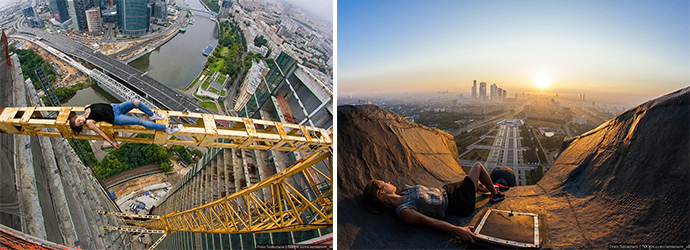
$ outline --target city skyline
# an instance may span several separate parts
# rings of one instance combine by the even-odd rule
[[[637,99],[652,98],[687,86],[690,78],[690,51],[688,47],[688,1],[666,1],[659,3],[649,1],[569,2],[554,2],[536,1],[513,3],[499,2],[458,2],[408,3],[347,1],[339,3],[338,90],[339,96],[361,96],[375,93],[392,94],[431,92],[449,90],[469,95],[473,80],[484,81],[509,90],[509,95],[522,92],[541,92],[540,86],[549,85],[542,92],[574,95],[585,94],[593,97],[612,94],[632,96]]]

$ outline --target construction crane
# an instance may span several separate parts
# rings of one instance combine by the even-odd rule
[[[324,150],[332,145],[332,141],[326,129],[278,122],[228,116],[174,111],[158,110],[166,118],[156,122],[167,125],[170,118],[190,118],[198,120],[196,124],[184,124],[184,128],[172,136],[161,130],[148,129],[138,125],[120,126],[98,121],[97,126],[113,141],[149,144],[190,146],[262,150],[318,152]],[[69,119],[85,109],[84,107],[6,107],[0,109],[0,132],[6,133],[93,140],[105,140],[101,136],[94,134],[75,134],[69,124]],[[119,135],[118,133],[127,133],[150,134],[152,138],[137,138]],[[48,117],[47,112],[58,112],[56,117]],[[129,114],[144,114],[140,110],[132,110]],[[90,130],[84,126],[85,131]],[[227,126],[218,126],[222,124]]]
[[[219,233],[234,234],[296,231],[332,227],[333,223],[332,150],[332,140],[330,134],[325,129],[285,123],[218,115],[160,110],[156,111],[166,117],[156,122],[167,125],[170,118],[197,118],[197,124],[185,124],[183,129],[171,136],[163,131],[147,129],[139,125],[123,126],[114,125],[101,121],[96,125],[113,141],[138,143],[262,150],[293,151],[312,153],[288,168],[253,185],[225,197],[189,210],[172,212],[164,215],[138,215],[107,211],[98,212],[120,217],[128,225],[119,227],[104,226],[105,229],[141,233],[154,233],[163,235],[148,249],[154,249],[166,236],[176,232]],[[101,136],[86,133],[76,134],[69,125],[69,119],[79,112],[84,112],[84,107],[0,107],[0,132],[6,133],[94,140],[104,140]],[[309,184],[306,190],[299,190],[285,180],[301,172]],[[315,164],[326,161],[330,171],[326,175],[317,169]],[[137,138],[122,136],[118,133],[150,134],[152,138]],[[144,114],[136,109],[129,113]],[[310,194],[308,199],[302,192],[306,192]],[[58,114],[52,118],[49,113]]]

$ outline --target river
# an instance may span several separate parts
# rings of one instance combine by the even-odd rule
[[[133,61],[128,64],[144,73],[148,71],[148,75],[166,85],[176,88],[183,88],[193,81],[194,79],[203,68],[208,58],[203,56],[202,52],[208,45],[217,46],[218,42],[218,32],[216,23],[210,19],[210,15],[202,12],[192,11],[195,16],[191,17],[195,20],[193,25],[188,25],[185,33],[180,33],[163,45]],[[80,90],[77,94],[64,104],[66,106],[83,106],[87,104],[101,102],[105,103],[120,102],[94,84],[93,87]],[[187,2],[191,8],[205,9],[198,0],[188,0]]]

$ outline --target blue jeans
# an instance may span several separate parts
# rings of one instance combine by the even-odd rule
[[[144,103],[140,101],[138,105],[135,105],[133,99],[125,102],[117,104],[109,104],[112,106],[114,114],[114,125],[141,125],[149,129],[165,130],[166,126],[164,124],[160,124],[132,116],[124,115],[133,109],[137,108],[149,116],[153,115],[153,111],[148,108]]]

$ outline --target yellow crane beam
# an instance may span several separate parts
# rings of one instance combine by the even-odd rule
[[[120,126],[104,122],[97,123],[98,127],[113,141],[149,144],[167,144],[174,145],[261,150],[317,152],[322,151],[332,146],[332,140],[329,134],[325,129],[286,123],[220,115],[173,111],[156,110],[166,118],[155,122],[167,125],[171,117],[198,119],[196,124],[184,124],[184,129],[170,136],[165,131],[148,129],[138,125]],[[4,133],[95,140],[104,140],[101,136],[94,134],[75,134],[69,125],[69,119],[78,113],[84,111],[84,107],[6,107],[0,109],[0,132]],[[137,138],[125,136],[125,133],[150,134],[152,138]],[[144,115],[140,110],[131,110],[130,114]],[[57,112],[57,117],[49,117],[48,112]],[[84,126],[84,131],[89,131],[88,127]]]
[[[133,232],[170,234],[176,232],[222,233],[233,234],[294,231],[333,227],[332,148],[332,140],[329,133],[325,129],[277,122],[218,115],[158,110],[165,118],[156,122],[167,125],[171,117],[197,119],[197,124],[184,124],[184,128],[173,135],[169,135],[163,131],[147,129],[138,125],[120,126],[102,122],[96,124],[112,141],[124,142],[260,150],[299,151],[312,153],[284,170],[256,184],[225,197],[204,205],[189,210],[157,216],[138,216],[115,212],[98,212],[126,218],[128,226],[115,227],[105,226],[106,229]],[[69,125],[69,119],[78,113],[84,111],[84,107],[0,107],[0,132],[6,133],[79,139],[105,140],[98,135],[84,133],[76,134]],[[301,191],[289,183],[286,179],[300,173],[303,175],[307,188]],[[136,138],[124,136],[128,133],[149,134],[152,138]],[[316,164],[325,161],[329,172],[325,174],[318,169]],[[142,111],[134,110],[130,114],[143,115]]]
[[[231,234],[278,232],[308,230],[329,227],[333,225],[333,195],[332,178],[332,154],[329,149],[309,156],[298,161],[290,167],[256,184],[225,197],[201,206],[181,212],[174,212],[160,216],[156,219],[132,221],[134,228],[153,230],[163,230],[167,234],[178,232],[220,233]],[[301,191],[289,184],[285,179],[299,173],[305,174],[309,188]],[[315,164],[327,160],[330,171],[328,176],[317,169]],[[271,195],[261,200],[257,194],[265,188],[271,189]],[[132,231],[132,228],[123,228],[107,227],[107,229]],[[126,216],[121,214],[107,213],[118,216]]]

